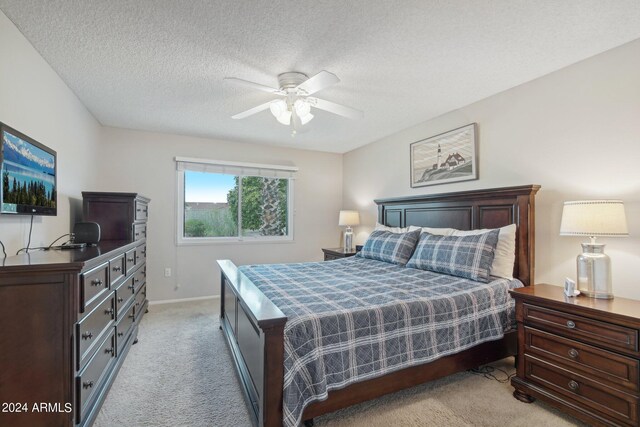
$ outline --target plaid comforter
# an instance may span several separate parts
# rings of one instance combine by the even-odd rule
[[[507,289],[523,286],[518,280],[499,279],[486,284],[464,279],[357,257],[326,262],[243,266],[239,268],[288,318],[285,328],[284,395],[283,399],[284,425],[290,427],[300,425],[303,409],[311,402],[326,399],[328,391],[452,354],[484,342],[501,338],[514,322],[514,304]]]

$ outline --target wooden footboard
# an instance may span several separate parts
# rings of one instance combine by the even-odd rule
[[[282,426],[282,407],[284,364],[284,328],[287,318],[271,301],[262,294],[248,278],[237,271],[237,267],[230,260],[218,260],[221,271],[221,299],[220,326],[225,335],[232,353],[236,367],[254,424],[260,426]]]

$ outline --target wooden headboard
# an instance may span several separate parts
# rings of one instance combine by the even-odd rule
[[[467,230],[485,228],[496,228],[515,223],[517,227],[516,238],[516,255],[513,275],[528,286],[534,282],[535,258],[535,194],[540,189],[539,185],[520,186],[478,190],[375,200],[378,207],[378,222],[387,226],[398,227],[419,226]]]

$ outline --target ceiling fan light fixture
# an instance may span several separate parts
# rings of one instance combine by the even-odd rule
[[[291,118],[292,114],[291,111],[285,110],[278,116],[276,116],[277,121],[282,124],[288,126],[289,126],[291,122]]]
[[[311,107],[309,103],[305,100],[301,99],[297,99],[294,103],[294,107],[296,111],[296,113],[300,118],[304,117],[309,114],[310,114]]]
[[[272,114],[278,119],[282,114],[287,112],[287,105],[285,101],[281,99],[279,99],[274,101],[270,104],[269,108]]]

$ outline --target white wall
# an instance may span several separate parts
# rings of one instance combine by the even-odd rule
[[[70,231],[75,220],[81,213],[81,191],[97,182],[95,155],[99,138],[100,126],[73,93],[5,15],[0,11],[0,120],[14,128],[57,151],[58,171],[58,215],[54,217],[35,217],[31,246],[48,245],[55,238]],[[27,245],[30,217],[2,215],[0,219],[0,238],[7,248],[8,256]]]
[[[215,259],[230,259],[237,264],[295,262],[322,260],[322,247],[339,247],[341,230],[337,225],[342,199],[342,155],[334,154],[172,135],[110,128],[104,128],[100,150],[101,165],[108,165],[101,173],[104,177],[96,187],[96,191],[124,191],[137,192],[151,198],[148,237],[148,264],[149,298],[154,301],[219,294],[219,274]],[[294,243],[230,243],[201,246],[176,246],[176,173],[174,160],[176,156],[205,158],[219,160],[280,164],[293,164],[299,167],[294,184]],[[164,267],[172,268],[174,277],[164,278]]]
[[[345,208],[360,209],[365,226],[358,228],[358,243],[363,241],[376,220],[375,198],[539,183],[542,187],[536,199],[536,281],[561,284],[565,276],[575,277],[575,257],[580,251],[581,238],[558,236],[563,201],[588,198],[603,199],[621,199],[625,202],[630,238],[599,238],[607,247],[606,251],[612,259],[614,295],[640,299],[640,287],[635,269],[640,265],[640,39],[628,44],[403,131],[346,154],[344,158],[343,204]],[[409,143],[477,121],[479,130],[479,180],[438,186],[411,189],[409,183]]]

